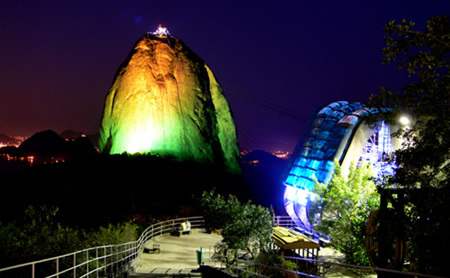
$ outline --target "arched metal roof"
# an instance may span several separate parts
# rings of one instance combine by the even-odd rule
[[[346,101],[338,101],[330,104],[320,110],[313,121],[306,137],[297,150],[293,155],[294,159],[292,166],[284,183],[285,185],[301,189],[305,189],[311,191],[315,184],[314,178],[323,183],[327,183],[331,178],[334,168],[334,159],[342,160],[354,131],[361,121],[362,117],[370,114],[374,114],[375,110],[369,109],[358,103],[350,103]]]

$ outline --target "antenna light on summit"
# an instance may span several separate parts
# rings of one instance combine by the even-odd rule
[[[162,27],[161,24],[158,27],[158,29],[152,33],[153,35],[160,36],[169,36],[170,34],[169,30],[165,27]]]

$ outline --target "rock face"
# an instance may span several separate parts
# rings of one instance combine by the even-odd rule
[[[234,121],[220,85],[209,68],[201,58],[194,53],[181,41],[173,37],[145,34],[135,45],[128,57],[119,68],[106,98],[100,130],[99,147],[102,152],[111,154],[132,153],[147,153],[178,158],[182,160],[191,160],[223,166],[232,173],[240,171],[238,159],[239,152]]]

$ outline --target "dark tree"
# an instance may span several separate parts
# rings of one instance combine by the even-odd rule
[[[436,274],[448,274],[445,263],[450,261],[449,255],[440,251],[449,249],[450,219],[450,188],[449,184],[450,164],[450,115],[449,111],[450,93],[450,77],[449,73],[450,53],[450,16],[437,16],[428,20],[425,30],[419,30],[414,23],[404,20],[398,24],[393,21],[385,25],[385,40],[386,46],[383,50],[385,64],[395,63],[399,69],[408,71],[411,82],[403,88],[401,92],[393,92],[383,87],[378,94],[372,95],[369,105],[373,107],[392,109],[379,114],[385,121],[396,122],[400,116],[406,114],[412,121],[395,134],[404,140],[402,146],[391,159],[395,161],[398,167],[394,176],[381,184],[381,188],[392,187],[406,190],[409,206],[406,215],[409,225],[407,236],[411,243],[410,251],[417,260],[417,271]]]
[[[412,122],[396,134],[404,139],[404,147],[395,153],[398,168],[393,182],[402,186],[409,188],[427,187],[442,188],[448,186],[450,154],[450,117],[449,109],[450,97],[450,77],[449,73],[450,53],[450,16],[441,16],[432,18],[428,21],[425,31],[419,31],[414,28],[416,24],[404,20],[399,25],[392,21],[385,26],[386,34],[385,38],[386,46],[383,50],[384,63],[395,63],[401,69],[406,69],[412,81],[399,94],[382,87],[379,94],[371,96],[371,105],[377,107],[387,107],[392,108],[391,112],[387,112],[382,115],[387,121],[396,121],[401,114],[405,114],[411,118]]]
[[[214,257],[225,264],[228,267],[236,263],[240,252],[248,253],[252,258],[262,252],[267,251],[272,240],[273,216],[268,209],[250,202],[242,203],[236,196],[232,195],[225,197],[212,191],[204,191],[201,200],[201,206],[205,221],[205,226],[211,230],[219,229],[223,240],[215,246],[215,252]]]

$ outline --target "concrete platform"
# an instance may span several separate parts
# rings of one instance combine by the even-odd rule
[[[159,253],[155,252],[147,253],[141,252],[132,264],[134,272],[130,273],[130,277],[138,278],[149,277],[202,277],[198,271],[199,267],[197,260],[197,250],[201,248],[204,252],[205,264],[214,265],[210,258],[214,252],[214,245],[222,240],[222,235],[205,233],[204,229],[193,229],[189,235],[174,236],[169,234],[164,234],[156,237],[148,241],[144,246],[149,249],[153,249],[154,244],[159,244],[160,249]],[[326,277],[359,277],[359,273],[348,268],[334,265],[330,265],[326,271]],[[319,252],[320,260],[324,260],[329,262],[342,263],[344,258],[343,255],[329,248],[321,248]],[[364,273],[363,277],[372,278],[377,276],[375,274]]]
[[[197,270],[200,266],[197,262],[197,250],[202,249],[204,253],[205,263],[209,263],[214,250],[214,245],[222,240],[221,236],[217,234],[210,234],[205,232],[204,229],[193,229],[189,235],[176,236],[169,234],[164,234],[156,237],[148,241],[144,246],[149,249],[153,249],[154,244],[159,244],[160,252],[156,252],[144,253],[142,250],[132,265],[134,269],[133,276],[141,275],[150,274],[155,277],[158,276],[200,276]]]

